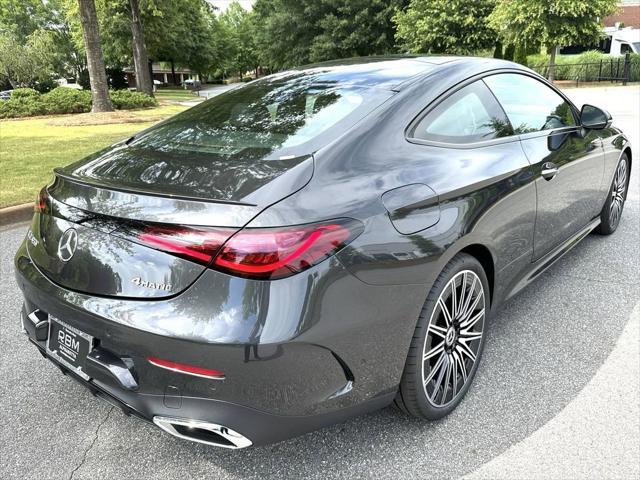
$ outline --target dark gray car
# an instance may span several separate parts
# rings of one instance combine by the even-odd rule
[[[606,235],[616,230],[624,205],[632,159],[630,145],[605,111],[585,105],[580,112],[564,95],[532,71],[504,60],[444,57],[392,57],[326,63],[272,75],[224,93],[131,138],[55,172],[55,180],[41,192],[30,229],[15,258],[18,283],[24,293],[23,328],[39,351],[95,394],[181,438],[232,448],[276,441],[394,403],[408,414],[429,419],[441,418],[455,408],[465,394],[477,370],[491,313],[593,230]]]

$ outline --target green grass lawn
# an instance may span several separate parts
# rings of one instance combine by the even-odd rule
[[[155,92],[155,96],[159,102],[174,102],[196,100],[198,99],[198,96],[193,93],[192,91],[178,88],[160,88]]]
[[[53,168],[71,163],[89,154],[129,136],[151,125],[160,118],[169,116],[184,110],[186,108],[178,105],[167,105],[156,108],[132,112],[136,116],[142,117],[149,116],[153,121],[138,123],[120,123],[99,125],[66,126],[50,125],[52,121],[64,120],[74,115],[7,121],[0,121],[0,208],[33,201],[39,189],[51,179],[51,173]]]

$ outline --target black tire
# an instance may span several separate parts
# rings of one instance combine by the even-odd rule
[[[617,164],[613,179],[602,210],[600,214],[601,223],[593,231],[602,235],[610,235],[617,229],[623,212],[624,204],[626,200],[630,176],[630,164],[626,153],[624,153]],[[624,178],[620,179],[622,174],[624,174]]]
[[[490,310],[490,294],[486,274],[481,264],[473,257],[467,254],[457,254],[445,267],[436,280],[421,311],[411,343],[397,395],[394,404],[402,411],[416,417],[433,420],[443,418],[456,408],[470,387],[478,367],[484,346]],[[440,302],[444,304],[447,310],[455,311],[452,291],[456,291],[456,300],[461,298],[458,321],[453,318],[449,323]],[[463,351],[463,342],[475,356],[475,361],[467,368],[472,358]],[[447,384],[452,380],[450,387],[439,387],[437,381],[444,374]],[[427,360],[423,360],[426,355],[438,350],[441,343],[443,347],[442,353],[437,353]],[[469,340],[478,331],[471,331],[471,328],[480,329],[481,335],[479,339]],[[480,308],[473,309],[474,301],[484,309],[480,324]],[[469,297],[460,297],[463,285],[468,292]],[[464,315],[470,308],[471,312],[466,323]],[[459,387],[458,379],[466,378],[465,382]],[[469,304],[465,311],[464,303],[468,298]],[[468,327],[473,318],[478,318],[475,323]],[[455,339],[448,338],[451,330]],[[478,300],[482,286],[482,299]],[[462,374],[463,364],[465,371],[465,378]],[[454,374],[457,381],[453,385]],[[431,378],[427,383],[422,380]],[[445,369],[447,373],[439,373]]]

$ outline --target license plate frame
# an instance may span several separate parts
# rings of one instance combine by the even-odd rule
[[[86,364],[87,357],[94,345],[94,337],[66,323],[49,314],[49,332],[46,346],[47,354],[86,381],[91,378],[83,371]]]

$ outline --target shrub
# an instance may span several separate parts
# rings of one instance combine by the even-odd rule
[[[109,92],[110,97],[113,104],[114,108],[123,110],[128,109],[135,109],[139,108],[157,106],[158,104],[155,98],[149,96],[141,92],[125,90],[114,90]]]
[[[4,101],[0,101],[0,118],[13,118],[46,114],[45,108],[41,99],[40,94],[36,92],[37,95],[27,96],[23,96],[19,92],[17,96],[13,92],[11,99]],[[29,89],[18,89],[21,90],[31,90]]]
[[[42,96],[43,102],[47,113],[52,114],[77,113],[89,112],[91,109],[91,92],[78,90],[66,87],[57,87],[48,93]]]
[[[91,92],[84,90],[78,90],[66,87],[58,87],[43,95],[31,88],[20,88],[14,90],[10,99],[6,101],[0,101],[0,118],[12,118],[48,114],[59,114],[82,113],[91,111]],[[156,99],[140,92],[124,90],[110,91],[110,96],[115,109],[133,109],[156,106],[158,105]]]
[[[11,99],[25,98],[29,98],[40,97],[40,93],[32,88],[15,88],[11,93]]]

